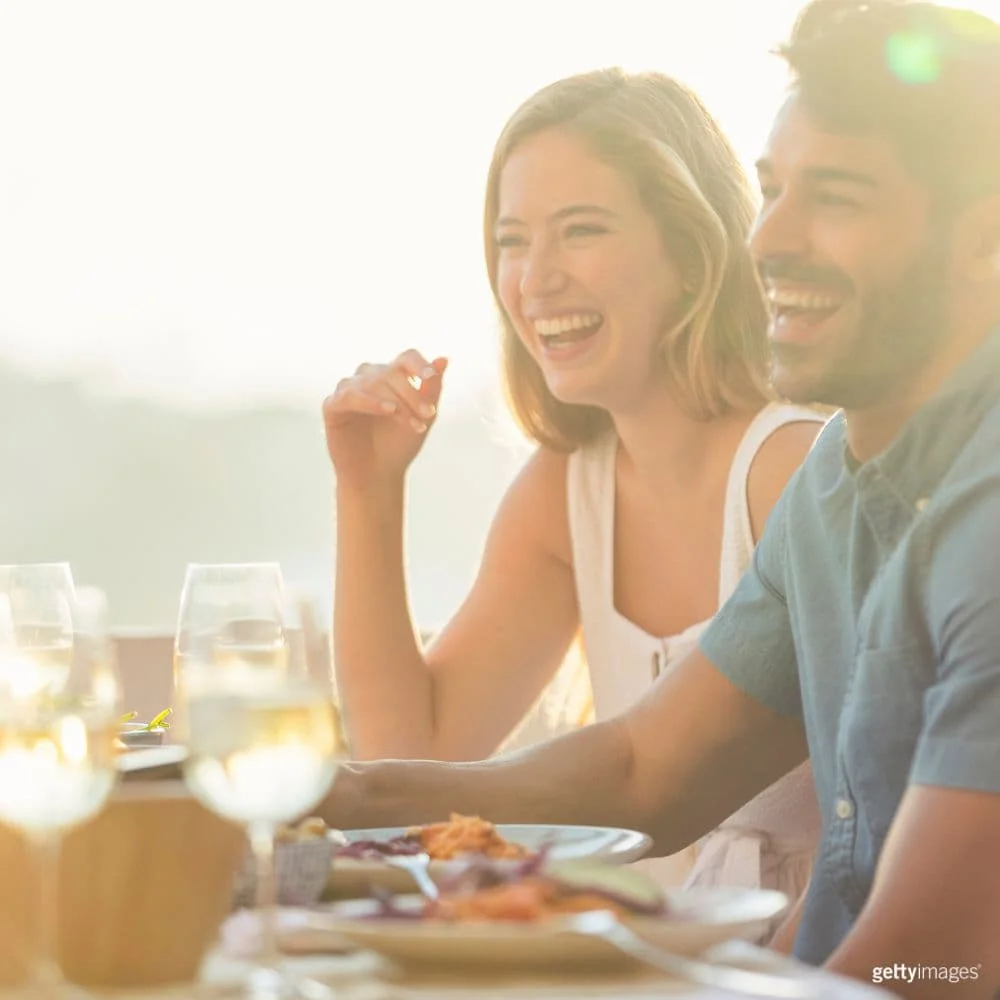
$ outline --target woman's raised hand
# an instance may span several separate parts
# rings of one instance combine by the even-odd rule
[[[362,364],[353,375],[340,381],[335,390],[324,402],[323,409],[327,446],[339,485],[366,489],[401,478],[421,448],[428,430],[435,420],[447,359],[426,360],[418,351],[411,349],[401,354],[390,364]]]

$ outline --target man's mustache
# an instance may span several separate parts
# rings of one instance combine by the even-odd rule
[[[824,287],[847,294],[854,291],[853,281],[837,269],[817,267],[791,258],[768,258],[761,261],[758,266],[760,276],[766,282],[781,282],[798,283]]]

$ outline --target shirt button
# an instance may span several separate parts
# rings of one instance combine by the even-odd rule
[[[835,807],[835,811],[838,818],[842,820],[846,820],[852,818],[854,814],[854,807],[853,803],[846,799],[842,799],[837,800]]]
[[[924,497],[916,500],[915,505],[915,509],[918,513],[922,513],[926,508],[930,499]]]

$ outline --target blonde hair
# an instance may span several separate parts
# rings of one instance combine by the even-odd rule
[[[662,334],[661,351],[665,374],[682,408],[697,419],[708,419],[734,411],[755,409],[771,397],[767,379],[766,314],[761,288],[746,243],[755,210],[747,179],[731,146],[699,99],[682,84],[658,73],[628,74],[619,69],[606,69],[559,80],[530,97],[511,117],[497,141],[488,176],[484,220],[487,271],[502,321],[502,361],[504,389],[510,407],[523,432],[538,443],[567,453],[588,442],[612,425],[609,414],[598,407],[566,404],[552,396],[541,370],[522,343],[500,303],[497,288],[496,226],[501,172],[514,149],[528,137],[550,128],[562,128],[583,139],[596,156],[633,180],[642,203],[659,225],[664,247],[679,268],[688,292],[681,320]]]

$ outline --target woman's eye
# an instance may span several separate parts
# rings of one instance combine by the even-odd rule
[[[593,236],[603,234],[607,232],[606,228],[602,226],[594,224],[574,224],[566,227],[565,234],[568,238]]]
[[[524,239],[519,236],[511,234],[498,234],[495,239],[496,245],[502,249],[517,247],[524,245]]]

